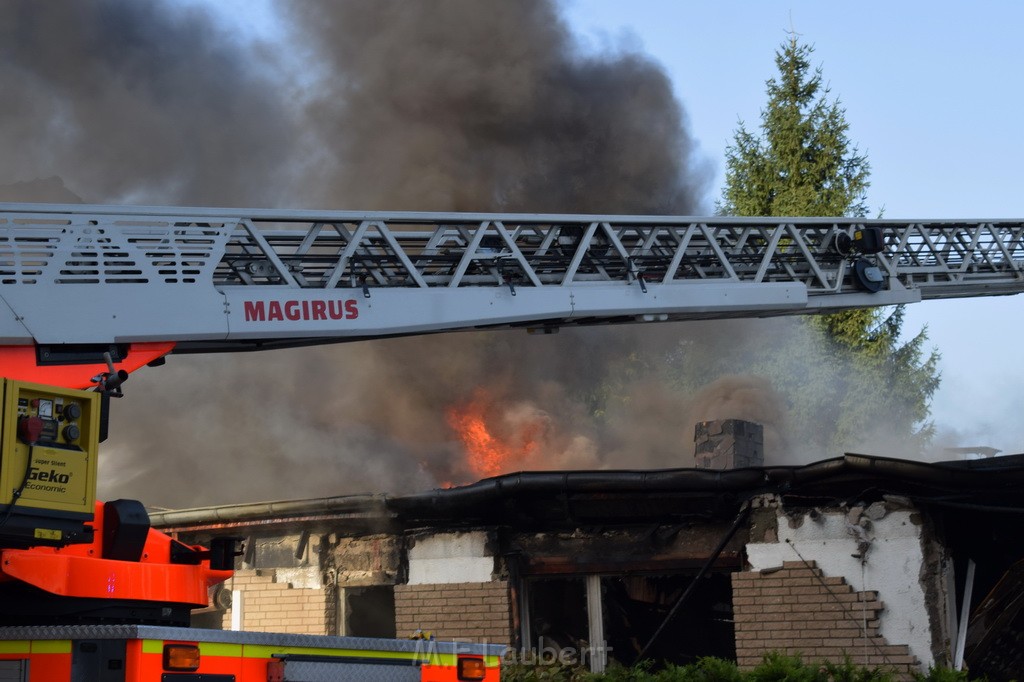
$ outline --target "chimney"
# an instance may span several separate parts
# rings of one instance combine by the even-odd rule
[[[721,470],[737,468],[762,466],[764,462],[763,441],[763,429],[760,424],[736,419],[698,422],[695,427],[695,468]]]

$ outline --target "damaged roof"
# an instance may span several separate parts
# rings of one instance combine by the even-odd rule
[[[1024,455],[934,463],[855,454],[797,466],[771,466],[721,470],[683,468],[654,470],[590,470],[512,473],[457,487],[396,496],[377,494],[223,506],[151,513],[153,525],[171,531],[273,522],[331,522],[381,528],[381,524],[398,527],[495,525],[544,528],[647,523],[675,523],[689,519],[732,518],[746,499],[763,494],[781,495],[789,506],[820,506],[873,501],[889,496],[906,497],[920,507],[932,506],[972,513],[1021,514],[1024,510]]]

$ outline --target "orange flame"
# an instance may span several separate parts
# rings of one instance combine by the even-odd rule
[[[483,390],[477,390],[471,400],[461,405],[449,408],[447,415],[449,425],[453,428],[464,447],[467,457],[466,463],[470,471],[478,478],[496,476],[521,467],[537,449],[540,426],[536,424],[528,425],[524,428],[512,429],[512,433],[499,433],[500,429],[494,429],[494,421],[500,421],[501,414],[494,407],[491,400]]]

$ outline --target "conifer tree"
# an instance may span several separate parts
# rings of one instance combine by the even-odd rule
[[[849,127],[844,110],[837,99],[829,100],[829,88],[824,85],[821,68],[811,69],[812,46],[799,43],[794,36],[775,53],[778,76],[767,81],[768,103],[762,112],[760,129],[754,134],[741,121],[726,154],[726,182],[718,208],[720,213],[741,216],[796,216],[863,217],[867,212],[866,195],[871,171],[867,159],[848,138]],[[937,352],[925,353],[926,328],[904,343],[901,339],[903,310],[871,308],[807,319],[813,335],[820,337],[832,366],[816,377],[829,383],[831,399],[802,405],[794,417],[808,430],[818,429],[821,448],[845,448],[880,423],[886,424],[890,436],[921,449],[932,435],[932,425],[927,421],[930,399],[939,384]],[[808,376],[790,367],[793,348],[784,356],[763,355],[764,368],[778,382],[783,393],[793,395],[800,391],[821,396],[823,392],[807,384]]]

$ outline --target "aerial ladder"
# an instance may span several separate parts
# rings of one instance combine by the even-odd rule
[[[460,330],[524,327],[545,332],[572,325],[825,313],[860,307],[898,305],[928,299],[1010,294],[1024,290],[1024,221],[915,221],[830,218],[769,218],[335,212],[0,204],[0,346],[7,346],[3,376],[43,376],[46,367],[87,361],[90,348],[137,345],[139,357],[125,366],[137,366],[167,353],[238,351]],[[88,384],[88,370],[77,372],[76,384]]]
[[[131,681],[173,673],[175,680],[291,679],[286,666],[318,665],[304,653],[343,645],[305,642],[298,655],[280,643],[260,643],[264,657],[245,668],[190,667],[198,636],[179,633],[192,608],[205,605],[206,589],[229,576],[237,548],[231,538],[210,548],[188,547],[151,529],[142,504],[127,499],[102,504],[95,500],[96,452],[105,431],[106,402],[118,395],[130,371],[161,363],[167,354],[248,351],[463,330],[516,329],[547,333],[574,326],[825,313],[943,298],[1014,294],[1024,291],[1024,220],[898,220],[306,211],[0,204],[0,377],[4,377],[0,429],[0,624],[0,664],[29,660],[5,655],[4,641],[35,642],[53,625],[92,628],[71,641],[94,643],[41,666],[125,665],[106,679]],[[494,679],[493,652],[485,647],[420,666],[417,679]],[[63,672],[42,678],[23,670],[22,680],[67,679]],[[247,646],[220,634],[206,643]],[[164,652],[142,664],[143,650]],[[361,668],[360,679],[377,679]]]

